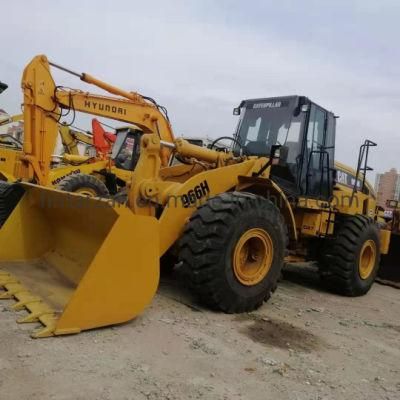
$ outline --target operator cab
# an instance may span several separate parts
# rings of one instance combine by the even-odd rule
[[[116,139],[112,149],[112,154],[111,158],[114,160],[116,167],[125,170],[129,171],[133,171],[137,163],[139,158],[140,148],[140,141],[143,133],[140,129],[130,126],[125,127],[121,127],[116,129]]]
[[[233,112],[240,117],[235,137],[234,151],[239,151],[240,146],[245,155],[271,157],[276,148],[279,153],[279,163],[271,166],[271,179],[280,185],[288,196],[296,198],[300,196],[322,199],[327,199],[332,195],[334,176],[335,115],[319,106],[304,96],[289,96],[281,97],[244,100]]]

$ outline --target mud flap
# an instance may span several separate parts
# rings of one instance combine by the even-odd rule
[[[158,221],[152,217],[134,215],[131,210],[121,205],[113,205],[109,200],[97,199],[28,184],[24,184],[25,194],[0,231],[0,290],[0,298],[13,298],[18,301],[13,308],[26,310],[30,313],[18,322],[40,322],[45,327],[32,335],[38,337],[75,333],[88,329],[125,322],[140,314],[150,302],[156,292],[159,280],[159,234]]]
[[[382,283],[394,283],[396,287],[400,288],[400,234],[393,233],[391,236],[389,251],[388,255],[382,255],[380,268],[378,272],[378,281]]]

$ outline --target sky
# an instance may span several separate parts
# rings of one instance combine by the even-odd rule
[[[379,146],[372,151],[369,164],[379,173],[394,167],[400,170],[400,66],[400,2],[396,0],[329,0],[277,1],[196,0],[143,1],[129,0],[98,1],[72,0],[67,1],[7,1],[0,26],[1,49],[0,80],[9,84],[9,89],[0,95],[0,107],[13,114],[20,112],[22,99],[20,80],[24,66],[37,54],[46,54],[50,60],[80,72],[86,72],[126,90],[135,91],[154,98],[168,109],[175,135],[220,137],[233,134],[237,121],[231,110],[243,99],[297,94],[304,95],[340,116],[337,125],[336,159],[352,166],[356,165],[359,146],[366,138],[377,142]],[[97,91],[74,77],[56,72],[56,82],[78,89]],[[89,118],[82,117],[76,124],[89,129]]]

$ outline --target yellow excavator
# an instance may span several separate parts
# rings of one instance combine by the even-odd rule
[[[69,91],[55,84],[50,69],[50,65],[40,57],[36,57],[25,70],[23,78],[24,94],[24,141],[22,151],[2,147],[0,154],[0,176],[4,181],[13,182],[17,180],[33,182],[43,186],[56,187],[65,191],[80,193],[85,195],[106,197],[115,194],[126,185],[137,162],[141,136],[143,132],[142,127],[148,131],[157,124],[158,134],[167,140],[171,140],[171,133],[167,115],[160,124],[156,120],[159,114],[166,113],[165,109],[150,98],[126,92],[112,87],[87,75],[85,80],[106,90],[110,93],[125,97],[125,100],[117,97],[93,95],[79,90]],[[125,118],[119,120],[131,123],[136,122],[135,126],[120,127],[116,131],[116,140],[111,154],[105,154],[101,157],[92,158],[75,154],[64,154],[61,166],[53,168],[51,163],[59,130],[66,148],[72,143],[72,152],[77,138],[77,133],[59,124],[59,120],[63,116],[61,110],[65,110],[69,113],[83,112],[105,117],[123,113]],[[8,185],[0,183],[0,225],[5,221],[18,198],[16,191],[12,192]],[[35,112],[40,106],[52,116],[51,123],[47,122],[45,126],[38,122]],[[162,165],[168,165],[171,151],[163,149],[161,154]],[[50,111],[46,106],[56,103],[56,111]],[[37,101],[39,105],[31,111],[31,104]],[[53,101],[53,93],[57,93],[56,102]],[[43,86],[54,91],[47,90],[43,92]]]
[[[48,78],[48,59],[38,55],[25,69],[22,83],[25,96],[24,118],[28,126],[28,138],[25,148],[27,157],[21,165],[26,179],[47,174],[46,164],[31,162],[30,155],[36,152],[29,133],[39,129],[45,134],[55,131],[60,107],[95,113],[106,113],[109,118],[138,125],[145,133],[142,138],[139,158],[127,189],[127,201],[122,204],[111,199],[91,198],[29,183],[13,185],[24,193],[0,232],[0,285],[3,289],[0,298],[14,298],[17,302],[12,308],[27,311],[18,321],[41,323],[33,338],[76,333],[88,329],[125,322],[137,316],[151,301],[158,287],[160,257],[176,248],[178,263],[190,287],[202,302],[215,309],[230,313],[252,311],[269,299],[277,284],[284,261],[318,260],[321,277],[329,289],[348,296],[358,296],[367,293],[373,283],[379,267],[380,256],[388,252],[392,232],[379,224],[376,201],[366,184],[368,151],[376,144],[367,140],[361,147],[355,176],[335,169],[335,115],[305,97],[295,96],[244,100],[233,112],[241,118],[229,152],[195,146],[182,139],[174,139],[166,114],[136,93],[127,92],[108,85],[86,74],[73,74],[120,97],[116,99],[58,88]],[[186,160],[184,164],[162,167],[162,160],[171,152]],[[160,139],[162,129],[169,132],[171,140]],[[50,140],[44,156],[54,147]]]

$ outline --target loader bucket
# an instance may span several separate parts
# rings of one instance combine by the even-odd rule
[[[378,280],[383,283],[393,283],[400,288],[400,233],[392,233],[390,242],[389,253],[386,255],[382,255],[380,267],[378,273]]]
[[[22,184],[26,192],[0,231],[0,298],[13,298],[18,301],[13,305],[13,309],[29,311],[17,322],[40,322],[43,326],[31,336],[38,337],[76,333],[88,329],[125,322],[137,316],[149,304],[157,289],[159,278],[159,240],[158,221],[152,217],[134,215],[130,209],[120,205],[114,205],[108,200],[87,197],[29,184]]]

